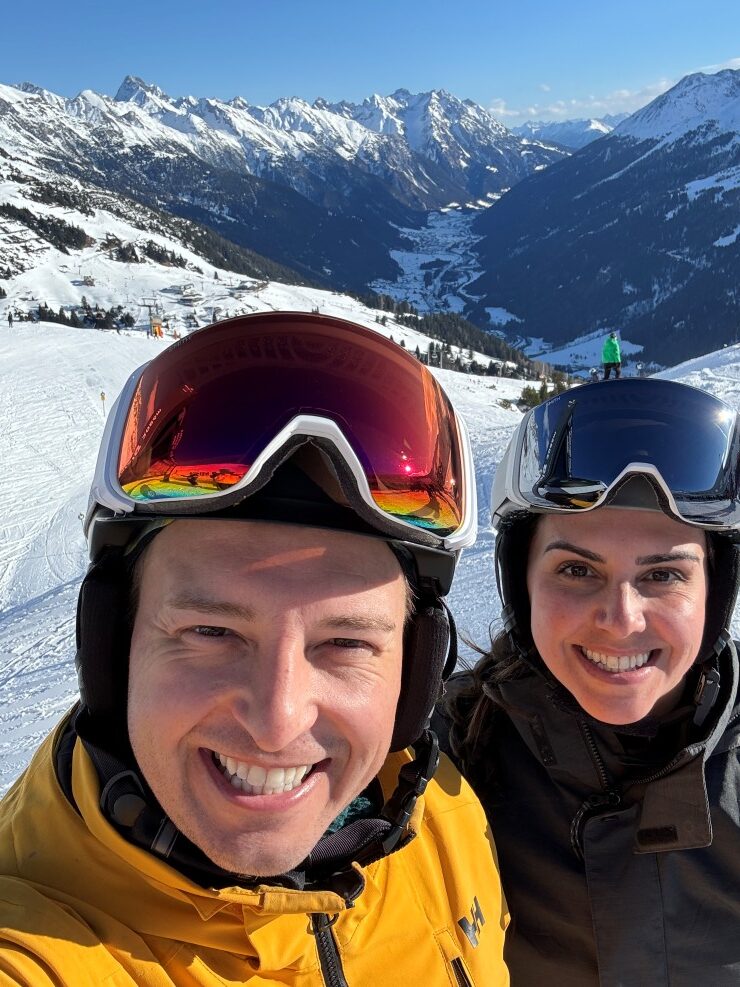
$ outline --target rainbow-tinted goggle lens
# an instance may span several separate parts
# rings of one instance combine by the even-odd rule
[[[387,517],[445,538],[470,523],[470,464],[453,407],[435,378],[419,361],[380,334],[338,319],[299,313],[269,313],[229,320],[196,332],[168,349],[144,368],[114,426],[115,461],[112,466],[120,493],[150,513],[166,513],[176,504],[224,497],[244,488],[246,496],[251,479],[272,451],[295,434],[325,435],[342,452],[362,488],[365,483],[370,505]]]

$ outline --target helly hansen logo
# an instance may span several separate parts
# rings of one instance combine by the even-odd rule
[[[464,917],[457,921],[459,925],[474,948],[478,946],[481,928],[485,923],[485,919],[478,901],[477,897],[474,897],[471,913],[471,918]]]

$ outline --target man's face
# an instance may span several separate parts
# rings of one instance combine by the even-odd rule
[[[155,795],[176,826],[214,862],[229,871],[260,876],[279,874],[294,867],[310,852],[331,822],[375,777],[389,750],[400,687],[406,587],[397,559],[382,541],[347,533],[262,522],[185,520],[175,522],[156,536],[141,563],[139,599],[131,643],[128,707],[129,735],[138,764]]]

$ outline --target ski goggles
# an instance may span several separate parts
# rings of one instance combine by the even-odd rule
[[[172,516],[216,511],[241,500],[299,440],[312,439],[329,446],[349,470],[363,503],[406,539],[425,532],[428,543],[451,550],[471,545],[476,533],[475,489],[470,444],[463,424],[433,374],[408,352],[380,334],[340,319],[301,313],[267,313],[227,320],[191,334],[136,371],[129,379],[109,417],[96,472],[87,524],[98,504],[119,515]]]
[[[712,528],[737,528],[740,524],[738,493],[740,482],[740,445],[735,411],[708,393],[675,382],[651,379],[631,379],[586,385],[559,395],[527,413],[504,465],[506,495],[493,508],[494,515],[501,512],[505,498],[515,507],[552,512],[590,510],[603,505],[630,475],[641,474],[650,480],[664,509],[686,523]]]

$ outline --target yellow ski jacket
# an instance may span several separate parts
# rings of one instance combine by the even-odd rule
[[[73,753],[72,788],[79,812],[68,802],[56,779],[53,755],[63,724],[42,745],[27,770],[0,804],[0,985],[19,984],[31,987],[176,987],[254,985],[381,987],[497,987],[510,983],[502,958],[504,931],[508,920],[492,842],[481,807],[468,786],[445,757],[408,823],[415,837],[398,851],[362,869],[366,887],[350,909],[338,893],[293,890],[268,886],[204,889],[161,860],[124,840],[100,813],[98,776],[79,738]],[[386,796],[393,790],[399,768],[409,754],[391,754],[379,777]],[[334,970],[321,947],[326,936],[332,938],[340,963]]]

